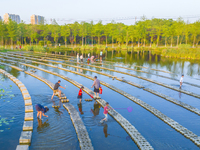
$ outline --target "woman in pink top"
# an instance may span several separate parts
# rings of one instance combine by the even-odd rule
[[[100,123],[103,123],[104,119],[106,122],[108,119],[108,115],[107,117],[108,111],[109,110],[111,109],[107,107],[110,105],[108,104],[110,103],[106,102],[106,106],[104,108],[104,112],[105,118],[100,121]]]

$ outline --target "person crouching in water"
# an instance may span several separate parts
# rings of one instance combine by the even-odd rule
[[[183,83],[183,79],[184,75],[183,74],[180,80],[180,89]]]
[[[48,116],[44,114],[48,111],[49,111],[49,108],[47,106],[43,106],[40,104],[36,104],[35,106],[37,113],[37,118],[40,118],[41,120],[42,116],[43,113],[43,116],[48,117]]]
[[[79,91],[78,96],[77,98],[81,100],[78,101],[81,103],[82,99],[82,95],[84,87],[82,85]]]

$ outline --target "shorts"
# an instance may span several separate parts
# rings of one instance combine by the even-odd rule
[[[53,90],[53,93],[57,93],[58,92],[58,88],[57,90]]]
[[[80,99],[81,98],[82,100],[82,95],[78,95],[77,98]]]
[[[94,92],[99,93],[99,87],[97,90],[94,86]]]
[[[44,110],[40,107],[41,106],[37,104],[35,105],[36,111],[42,111]]]
[[[109,115],[105,114],[104,113],[106,120],[108,120],[108,116]]]

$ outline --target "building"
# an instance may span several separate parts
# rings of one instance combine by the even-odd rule
[[[0,20],[1,22],[2,18],[0,15]]]
[[[14,21],[18,23],[19,24],[21,22],[20,17],[19,15],[12,14],[6,13],[4,16],[4,21],[5,23],[9,22],[9,18]]]
[[[43,24],[44,22],[44,17],[42,16],[36,15],[32,15],[31,18],[31,24]]]

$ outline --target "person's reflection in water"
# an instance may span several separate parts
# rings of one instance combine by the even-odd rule
[[[78,106],[80,114],[83,115],[84,113],[82,110],[82,103],[79,103]]]
[[[38,118],[37,119],[38,123],[37,132],[41,132],[42,131],[49,126],[48,119],[43,123],[42,124],[42,120]]]
[[[61,117],[61,116],[63,113],[63,111],[61,111],[60,112],[59,107],[55,107],[54,109],[57,115]]]
[[[95,100],[94,105],[94,109],[91,109],[92,114],[93,112],[94,117],[98,115],[99,115],[100,107],[101,107]]]
[[[181,100],[181,92],[179,92],[179,97]]]
[[[106,138],[109,136],[107,135],[111,135],[107,133],[107,130],[108,126],[109,125],[105,124],[103,130],[105,137]]]

